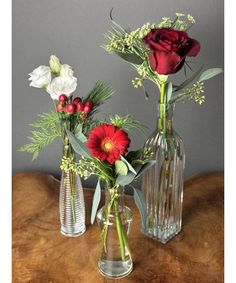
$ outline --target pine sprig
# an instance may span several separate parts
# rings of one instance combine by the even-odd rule
[[[19,148],[18,151],[31,153],[33,155],[32,160],[35,160],[38,156],[41,150],[53,142],[56,138],[61,136],[61,129],[59,123],[59,119],[57,113],[53,111],[49,113],[38,114],[39,119],[31,124],[30,125],[36,128],[38,128],[38,130],[31,131],[32,136],[27,138],[31,141],[28,143]]]
[[[92,100],[94,104],[94,109],[95,109],[102,104],[111,97],[114,91],[113,90],[110,86],[100,81],[97,81],[94,86],[92,90],[89,93],[87,97],[85,102],[88,100]]]

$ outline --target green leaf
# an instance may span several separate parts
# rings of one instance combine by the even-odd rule
[[[137,175],[131,172],[130,172],[125,176],[119,175],[116,180],[116,184],[123,186],[130,184],[134,179],[136,176]]]
[[[142,191],[131,186],[133,188],[134,192],[134,199],[135,203],[139,210],[141,218],[141,220],[143,228],[145,227],[147,215],[147,207],[145,199]]]
[[[141,65],[144,61],[141,57],[134,53],[129,53],[115,52],[115,54],[116,54],[123,59],[128,62],[136,65]]]
[[[174,89],[175,92],[180,90],[185,87],[190,83],[196,78],[199,76],[202,70],[203,66],[201,66],[194,74],[187,79],[181,84]]]
[[[129,171],[130,171],[136,175],[137,173],[131,164],[122,156],[121,155],[121,159],[128,167]]]
[[[89,158],[90,158],[90,156],[87,150],[86,144],[81,142],[82,141],[80,141],[68,130],[66,130],[67,135],[72,146],[75,151],[75,152],[84,157]]]
[[[121,175],[125,175],[125,177],[128,173],[128,169],[125,163],[126,162],[120,161],[122,160],[117,160],[115,163],[115,170],[116,174]]]
[[[79,125],[78,126],[75,132],[75,137],[83,143],[87,142],[87,137],[83,134],[82,130],[83,126],[81,124]]]
[[[170,81],[167,86],[166,95],[167,99],[166,97],[167,101],[167,104],[171,98],[172,94],[173,86],[172,88],[172,84]]]
[[[98,180],[94,194],[92,207],[91,218],[91,224],[93,224],[96,216],[98,207],[101,199],[101,190],[100,181]]]
[[[150,169],[156,162],[156,160],[149,160],[147,163],[142,166],[138,173],[137,178],[141,176],[144,172]]]
[[[202,73],[199,79],[200,82],[206,80],[207,80],[217,75],[222,73],[223,71],[223,69],[221,68],[210,68],[212,69],[208,69]]]
[[[143,150],[144,149],[140,149],[135,151],[131,151],[126,155],[126,159],[130,162],[134,160],[138,160],[142,158]]]

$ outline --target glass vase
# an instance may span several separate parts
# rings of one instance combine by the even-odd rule
[[[183,194],[183,174],[185,163],[185,156],[182,138],[173,130],[173,115],[174,105],[158,104],[158,116],[157,129],[148,139],[145,144],[145,147],[153,151],[156,161],[155,165],[143,174],[142,181],[142,189],[146,201],[147,211],[145,224],[142,228],[143,233],[152,238],[164,243],[168,241],[181,231]]]
[[[124,205],[124,191],[123,187],[114,187],[105,190],[106,198],[105,205],[98,211],[97,216],[97,221],[102,231],[101,234],[102,250],[100,259],[98,265],[100,273],[104,276],[110,278],[121,278],[127,276],[132,271],[133,267],[128,236],[130,232],[132,221],[132,211],[128,207]]]
[[[85,208],[83,190],[81,180],[79,175],[77,175],[71,170],[66,171],[62,170],[60,186],[59,206],[61,227],[61,233],[65,236],[72,237],[76,237],[81,235],[85,232],[86,228],[85,223]],[[75,153],[71,145],[67,136],[65,134],[64,141],[64,147],[63,153],[64,157],[70,158],[72,162],[75,162]]]

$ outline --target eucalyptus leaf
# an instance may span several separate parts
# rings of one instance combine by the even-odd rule
[[[129,184],[133,181],[136,176],[137,175],[131,172],[130,172],[125,176],[119,175],[116,180],[116,184],[119,185],[124,186]]]
[[[87,142],[87,137],[83,134],[82,129],[83,126],[80,124],[77,128],[75,132],[75,137],[83,143]]]
[[[82,141],[80,141],[68,130],[66,130],[67,135],[72,146],[76,153],[78,153],[78,154],[87,158],[91,157],[90,156],[87,150],[86,144],[81,142]]]
[[[101,199],[101,190],[100,181],[98,180],[94,194],[92,207],[91,218],[91,224],[93,224],[96,216],[98,207]]]
[[[206,80],[207,80],[217,75],[222,73],[223,71],[223,69],[221,68],[210,68],[212,69],[208,69],[202,73],[199,79],[200,82]]]
[[[171,98],[173,89],[172,84],[170,81],[167,86],[166,94],[167,98],[167,104]]]
[[[128,167],[129,171],[130,171],[135,174],[137,174],[137,173],[131,164],[122,156],[121,155],[121,159]]]
[[[142,64],[144,60],[140,57],[134,53],[129,53],[115,52],[115,54],[116,54],[123,59],[128,62],[136,65],[140,65]]]
[[[115,163],[115,171],[117,174],[126,176],[128,173],[128,168],[125,163],[126,162],[120,161],[122,160],[117,160]]]
[[[140,149],[135,151],[131,151],[126,155],[126,159],[129,161],[130,160],[137,160],[142,158],[143,150],[144,149]]]
[[[174,90],[175,92],[180,90],[184,88],[185,87],[190,83],[196,78],[199,76],[202,70],[203,66],[201,66],[195,73],[183,82],[183,83],[176,87],[175,88]]]
[[[134,191],[134,199],[135,203],[139,210],[141,216],[141,220],[143,228],[145,227],[147,215],[147,207],[145,199],[142,191],[138,189],[137,189],[132,186],[132,187]]]

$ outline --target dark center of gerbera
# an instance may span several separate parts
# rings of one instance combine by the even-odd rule
[[[106,139],[102,140],[101,144],[101,148],[106,152],[109,152],[113,150],[115,146],[115,142],[109,138],[104,138]]]

